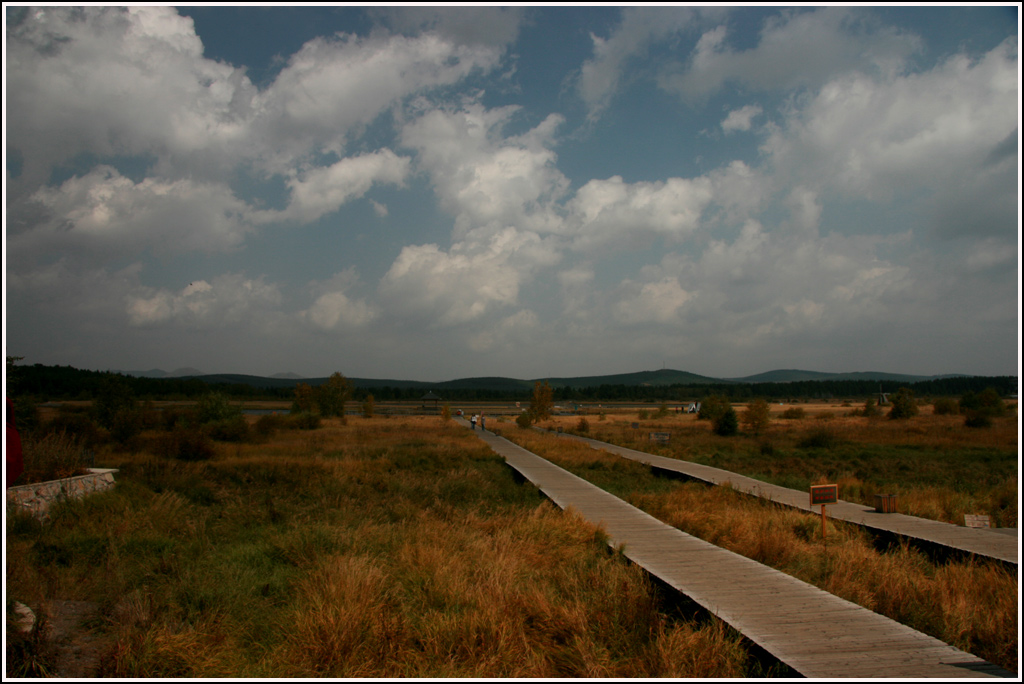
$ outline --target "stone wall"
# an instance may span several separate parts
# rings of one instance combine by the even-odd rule
[[[70,498],[81,498],[91,493],[104,491],[114,486],[114,474],[118,470],[112,469],[89,468],[89,474],[64,479],[7,488],[7,506],[29,511],[39,519],[44,520],[48,518],[50,506],[57,501]]]

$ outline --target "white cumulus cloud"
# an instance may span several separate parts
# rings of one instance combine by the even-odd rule
[[[292,220],[304,223],[315,221],[324,215],[332,212],[351,199],[361,197],[376,183],[401,184],[409,173],[410,160],[405,157],[400,157],[389,149],[373,153],[345,158],[328,167],[318,167],[294,174],[288,182],[291,195],[287,209],[273,215],[276,220]]]
[[[553,113],[534,128],[519,136],[502,136],[503,130],[518,109],[514,107],[488,109],[473,103],[454,111],[435,109],[406,124],[402,134],[403,145],[417,149],[420,167],[430,175],[443,207],[456,216],[456,235],[461,236],[474,227],[490,224],[512,225],[541,232],[549,230],[557,220],[551,209],[552,202],[562,196],[568,187],[568,179],[555,167],[556,155],[550,148],[555,131],[563,118]]]
[[[919,37],[879,25],[859,10],[838,7],[786,12],[768,19],[763,26],[757,46],[739,51],[729,45],[727,27],[723,24],[704,33],[697,43],[688,63],[667,66],[660,81],[663,88],[691,100],[708,97],[730,82],[751,90],[788,89],[805,86],[815,87],[844,72],[859,71],[889,75],[900,71],[909,57],[922,49]]]
[[[226,274],[215,277],[210,283],[204,280],[193,282],[177,291],[165,289],[137,288],[137,294],[129,294],[126,298],[126,310],[130,323],[135,326],[157,325],[170,323],[176,326],[203,328],[217,328],[241,323],[268,311],[274,311],[279,307],[282,297],[276,285],[266,283],[261,279],[251,279],[239,274]]]
[[[746,105],[746,106],[730,111],[726,118],[722,121],[721,127],[724,133],[730,133],[734,131],[749,131],[752,126],[752,122],[753,118],[760,115],[763,111],[761,107],[756,105]]]
[[[136,182],[123,176],[111,167],[99,166],[83,176],[71,178],[59,186],[41,188],[32,197],[32,203],[41,208],[42,219],[30,230],[12,239],[12,249],[32,254],[41,249],[92,251],[105,257],[147,249],[159,254],[179,254],[192,251],[209,252],[223,251],[239,245],[249,229],[247,205],[233,196],[228,187],[214,184],[200,184],[186,179],[172,180],[149,178]]]

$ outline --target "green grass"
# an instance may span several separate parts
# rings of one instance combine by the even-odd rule
[[[687,620],[667,614],[645,573],[609,550],[602,532],[547,503],[532,485],[517,483],[509,467],[469,432],[434,420],[357,420],[346,426],[331,420],[312,433],[281,432],[263,444],[221,444],[210,461],[181,461],[144,454],[105,453],[105,464],[120,468],[114,490],[55,506],[46,525],[11,515],[7,529],[7,590],[36,609],[55,599],[97,601],[103,618],[95,627],[110,639],[100,674],[106,677],[732,677],[763,671],[746,653],[739,636],[711,620]],[[42,647],[19,654],[8,646],[9,662],[27,663]]]
[[[1016,574],[991,561],[936,563],[906,544],[884,553],[876,550],[869,532],[857,526],[830,521],[826,544],[821,539],[820,517],[781,507],[730,489],[656,475],[649,467],[564,437],[521,430],[506,431],[505,436],[584,479],[616,495],[661,520],[695,536],[756,560],[972,653],[1014,672],[1018,665],[1018,584]]]
[[[595,439],[643,451],[717,467],[794,489],[806,490],[814,483],[833,482],[840,484],[840,498],[874,506],[874,494],[899,494],[901,512],[963,525],[963,514],[988,514],[997,527],[1018,527],[1017,483],[1018,461],[1015,417],[1000,419],[990,431],[965,427],[961,416],[922,416],[906,421],[844,417],[824,414],[829,420],[795,421],[778,419],[765,436],[716,437],[704,422],[678,418],[632,430],[625,421],[608,421],[591,433]],[[673,431],[670,445],[656,445],[646,441],[647,431]]]

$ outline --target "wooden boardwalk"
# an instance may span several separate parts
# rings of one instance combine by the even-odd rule
[[[585,520],[604,529],[613,547],[621,547],[625,556],[693,600],[802,675],[811,678],[955,678],[1016,677],[1015,675],[947,644],[771,568],[687,534],[656,519],[603,490],[503,438],[478,430],[479,437],[558,506],[578,512]]]
[[[928,542],[960,551],[1017,565],[1019,554],[1019,538],[1015,535],[1001,534],[990,529],[965,527],[896,513],[880,513],[865,505],[841,500],[836,504],[828,505],[826,514],[829,519],[838,519],[876,530]],[[820,506],[810,506],[808,492],[774,485],[722,469],[643,452],[576,435],[561,434],[562,437],[583,441],[595,449],[602,450],[667,471],[675,472],[716,485],[728,484],[734,489],[784,505],[820,514]]]

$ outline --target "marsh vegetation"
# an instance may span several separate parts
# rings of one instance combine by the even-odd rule
[[[83,628],[103,637],[96,676],[143,677],[744,677],[780,674],[754,656],[741,636],[692,607],[680,609],[642,571],[611,550],[602,531],[552,506],[446,412],[433,416],[364,415],[326,418],[314,412],[241,417],[238,407],[214,397],[193,406],[143,407],[126,440],[115,429],[92,426],[73,407],[40,418],[39,436],[51,425],[89,447],[96,465],[118,468],[116,489],[54,506],[47,524],[9,511],[6,530],[7,593],[44,615],[55,601],[95,601],[99,611]],[[1016,576],[988,563],[937,563],[908,547],[878,551],[863,530],[839,524],[823,546],[815,517],[773,507],[728,490],[656,477],[644,466],[515,426],[513,419],[490,414],[490,427],[687,532],[759,560],[1014,671],[1017,667]],[[953,521],[964,513],[990,513],[1000,526],[1016,526],[1016,439],[1011,416],[981,430],[966,428],[961,417],[925,414],[904,422],[851,415],[849,408],[808,406],[800,412],[772,409],[768,424],[723,437],[695,417],[659,410],[638,421],[635,411],[546,417],[542,424],[650,451],[696,460],[798,488],[823,480],[838,481],[843,499],[869,498],[875,491],[898,492],[902,512]],[[54,663],[39,638],[8,642],[8,676],[53,674]],[[650,431],[672,432],[668,445],[646,441]]]
[[[601,531],[553,507],[530,484],[519,484],[502,460],[466,430],[435,417],[323,419],[318,429],[292,429],[281,421],[244,441],[212,441],[212,454],[163,449],[167,435],[186,428],[161,427],[142,433],[132,452],[109,445],[96,458],[119,470],[115,490],[55,506],[46,525],[24,515],[8,515],[6,534],[7,592],[45,617],[50,601],[96,601],[99,613],[85,628],[107,638],[97,655],[99,677],[740,677],[766,674],[761,664],[749,655],[740,636],[706,616],[683,614],[667,606],[643,572],[610,550]],[[56,674],[40,643],[25,639],[8,646],[8,676]]]
[[[820,518],[730,490],[656,475],[649,467],[553,434],[501,428],[502,435],[688,533],[768,565],[1013,671],[1018,667],[1018,584],[1016,574],[997,562],[948,559],[939,562],[908,545],[881,547],[862,527],[830,521],[827,539],[821,539]],[[921,415],[908,423],[848,416],[845,409],[810,411],[808,420],[773,421],[760,436],[721,437],[708,423],[686,414],[639,423],[632,414],[611,415],[588,426],[588,436],[639,450],[701,462],[795,488],[809,488],[810,483],[839,482],[842,499],[868,501],[874,492],[899,492],[901,512],[963,523],[962,512],[990,514],[1003,525],[1017,527],[1016,435],[1011,418],[980,436],[959,421]],[[558,417],[545,424],[571,432],[580,418]],[[673,437],[668,445],[649,442],[649,433],[670,430]],[[824,429],[830,435],[826,441],[814,436]]]

